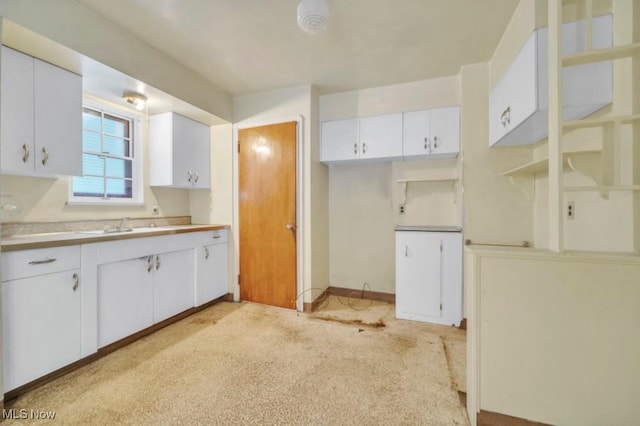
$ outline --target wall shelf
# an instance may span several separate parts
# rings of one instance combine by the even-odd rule
[[[400,202],[401,206],[405,206],[407,199],[407,193],[409,184],[414,183],[425,183],[448,182],[453,182],[454,186],[453,191],[455,194],[457,188],[458,180],[457,174],[455,170],[437,170],[437,172],[434,172],[432,176],[428,176],[417,178],[397,179],[396,182],[402,184],[402,198]]]
[[[640,185],[599,185],[595,186],[576,186],[564,187],[564,192],[586,192],[597,191],[601,192],[606,191],[640,191]]]
[[[562,59],[562,66],[565,67],[591,63],[618,59],[625,58],[640,54],[640,42],[633,43],[604,49],[600,49],[566,56]]]
[[[526,176],[548,171],[548,157],[547,157],[530,162],[506,171],[502,173],[502,176]],[[563,165],[568,168],[575,170],[571,163],[571,157],[586,154],[596,154],[601,151],[596,150],[589,150],[585,151],[567,152],[563,154]]]

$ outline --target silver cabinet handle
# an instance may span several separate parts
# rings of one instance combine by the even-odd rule
[[[30,261],[29,263],[30,265],[34,265],[47,264],[55,262],[58,259],[54,258],[49,258],[47,259],[42,260],[38,260]]]
[[[409,256],[408,247],[409,246],[405,245],[405,257],[408,257]]]
[[[74,284],[72,288],[74,292],[78,289],[79,283],[79,278],[77,273],[75,273],[72,275],[73,281],[74,279]]]
[[[366,154],[367,150],[367,146],[366,143],[363,143],[363,154]]]
[[[156,260],[155,269],[158,270],[161,264],[160,263],[160,259],[159,255],[156,255]]]
[[[354,143],[354,154],[357,154],[358,152],[358,144],[356,143]]]
[[[426,136],[424,139],[424,149],[425,151],[428,150],[428,139]]]
[[[26,163],[28,160],[30,155],[30,151],[28,146],[25,144],[24,143],[22,147],[23,149],[23,155],[22,159],[23,163]]]
[[[153,267],[153,256],[148,256],[147,259],[147,272],[151,272],[151,271]]]
[[[205,259],[208,259],[210,255],[210,252],[208,248],[206,247],[204,248],[205,252]]]
[[[42,149],[43,157],[42,161],[42,165],[46,165],[46,161],[47,162],[49,158],[49,154],[47,149],[45,148],[47,147],[43,147]]]
[[[433,148],[434,150],[438,148],[439,144],[439,138],[436,136],[434,136],[433,141]]]
[[[199,179],[199,175],[196,171],[195,173],[195,177],[194,182],[197,183]]]
[[[506,127],[509,123],[510,125],[510,106],[508,106],[503,112],[501,115],[500,119],[503,127]]]
[[[191,171],[187,171],[188,182],[191,182],[192,178],[192,173]]]
[[[221,235],[219,234],[215,234],[217,235],[213,235],[212,238],[213,239],[220,239],[221,237]]]

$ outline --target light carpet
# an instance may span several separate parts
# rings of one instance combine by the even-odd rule
[[[205,424],[396,425],[468,425],[468,418],[452,385],[441,335],[430,325],[387,318],[385,327],[364,327],[340,322],[323,320],[292,311],[254,304],[224,302],[211,307],[140,340],[97,361],[6,404],[5,408],[55,411],[57,424],[146,424],[150,425]],[[6,425],[29,423],[9,420]]]

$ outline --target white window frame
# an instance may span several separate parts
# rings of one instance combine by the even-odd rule
[[[143,154],[142,127],[145,116],[131,110],[117,107],[108,103],[85,99],[83,102],[83,110],[85,107],[101,111],[104,113],[132,121],[133,125],[132,140],[133,153],[132,168],[132,198],[124,198],[116,197],[110,198],[83,196],[75,196],[73,190],[73,177],[70,177],[68,183],[68,205],[98,205],[119,206],[144,205],[143,159]]]

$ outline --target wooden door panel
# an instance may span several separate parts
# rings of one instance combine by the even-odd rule
[[[293,309],[296,305],[296,245],[295,230],[288,229],[287,224],[295,227],[296,211],[296,122],[278,124],[239,130],[239,200],[240,299]]]

